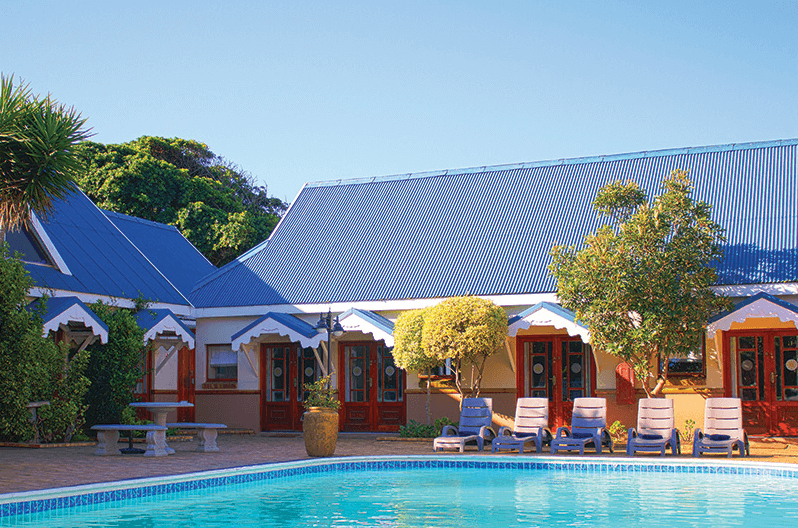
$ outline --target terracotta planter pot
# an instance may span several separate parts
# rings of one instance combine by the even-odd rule
[[[337,411],[333,409],[324,407],[309,407],[303,415],[303,435],[307,454],[312,457],[329,457],[334,454],[337,440],[339,419]]]

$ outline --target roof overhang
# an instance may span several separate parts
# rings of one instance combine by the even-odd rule
[[[509,319],[508,324],[508,336],[516,336],[519,330],[523,330],[535,326],[552,326],[558,329],[565,329],[569,335],[580,337],[584,343],[589,343],[590,339],[590,334],[589,329],[576,320],[574,313],[557,304],[549,302],[540,302]]]
[[[51,331],[58,331],[61,325],[67,325],[71,323],[82,323],[86,328],[90,329],[93,335],[98,336],[103,344],[108,343],[108,326],[77,297],[51,297],[46,300],[46,311],[41,314],[43,321],[43,336],[48,336]],[[32,308],[41,304],[43,300],[37,299],[30,304]]]
[[[339,316],[338,319],[342,327],[348,332],[359,331],[365,334],[371,334],[376,341],[383,340],[387,346],[393,347],[394,343],[394,339],[393,334],[394,324],[386,318],[373,312],[355,308],[351,308]]]
[[[231,336],[233,350],[238,350],[265,335],[274,334],[288,337],[291,342],[298,342],[304,347],[318,347],[322,337],[311,325],[290,314],[269,312]]]
[[[707,327],[707,336],[713,339],[717,332],[730,330],[733,323],[741,323],[750,318],[777,318],[785,323],[792,322],[798,329],[798,306],[763,292],[761,292],[740,302],[731,311],[722,313],[711,318]]]
[[[140,311],[135,315],[139,326],[145,330],[144,339],[145,343],[149,341],[176,341],[178,340],[190,349],[195,348],[195,340],[193,332],[172,312],[167,309],[159,309],[153,310],[145,309]]]

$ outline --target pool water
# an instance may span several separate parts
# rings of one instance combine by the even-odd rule
[[[92,526],[115,527],[192,526],[256,526],[261,527],[318,526],[458,527],[495,526],[510,527],[589,526],[594,528],[627,526],[668,527],[794,526],[798,515],[798,479],[749,475],[562,471],[541,469],[414,469],[410,470],[371,470],[309,474],[207,489],[180,492],[171,497],[148,497],[86,507],[90,511],[58,510],[16,519],[15,526]]]

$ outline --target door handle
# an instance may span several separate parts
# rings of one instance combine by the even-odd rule
[[[775,384],[775,372],[771,372],[770,375],[770,380],[772,385]]]

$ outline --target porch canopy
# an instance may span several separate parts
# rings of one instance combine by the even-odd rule
[[[352,308],[338,316],[339,322],[346,332],[359,331],[365,334],[371,334],[376,341],[383,340],[387,346],[393,347],[394,343],[393,331],[394,325],[391,321],[384,317],[371,311]]]
[[[108,326],[78,298],[73,296],[67,297],[50,297],[45,300],[37,299],[28,305],[28,309],[33,311],[41,309],[42,305],[47,307],[41,314],[43,321],[43,336],[48,336],[51,331],[64,330],[70,339],[83,339],[78,344],[81,350],[93,342],[98,336],[102,344],[108,343]]]
[[[190,349],[195,348],[195,341],[194,334],[170,309],[144,309],[136,313],[136,319],[139,326],[145,330],[144,341],[163,342],[173,342],[175,345],[180,344]]]
[[[558,304],[550,302],[541,302],[508,319],[508,335],[512,337],[516,336],[519,330],[523,330],[535,326],[552,326],[558,329],[565,329],[569,335],[581,338],[584,343],[590,343],[590,333],[587,327],[586,327],[576,320],[574,313],[564,308]]]
[[[730,330],[733,323],[741,323],[750,318],[777,318],[785,323],[792,322],[798,329],[798,306],[766,293],[760,292],[740,302],[731,310],[710,318],[707,328],[707,334],[709,338],[714,338],[717,332]]]

